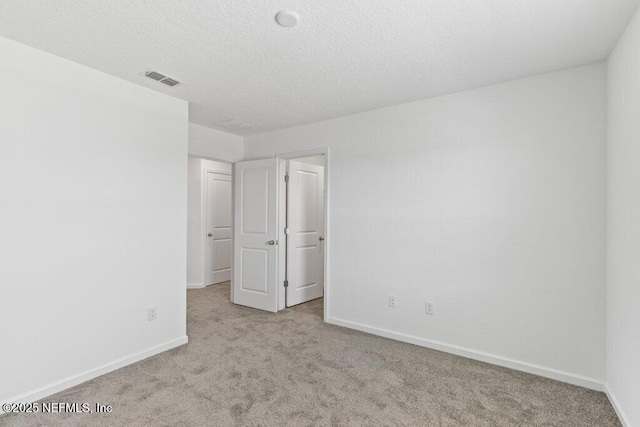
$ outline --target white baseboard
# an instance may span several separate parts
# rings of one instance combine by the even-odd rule
[[[207,286],[203,283],[193,283],[191,284],[187,284],[186,287],[188,289],[200,289],[205,287]]]
[[[34,402],[56,393],[126,366],[176,347],[186,344],[189,338],[186,335],[180,338],[166,342],[138,353],[122,358],[95,368],[59,381],[5,400],[3,403],[27,403]],[[0,415],[4,413],[0,407]]]
[[[622,408],[619,403],[617,399],[607,384],[605,384],[605,392],[608,398],[623,426],[624,427],[631,427],[631,424]]]
[[[504,357],[445,343],[429,340],[415,336],[391,331],[340,319],[328,317],[327,323],[345,327],[404,342],[484,362],[508,368],[533,374],[598,391],[604,391],[604,383],[600,380],[566,372]]]

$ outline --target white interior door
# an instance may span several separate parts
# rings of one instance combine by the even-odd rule
[[[209,171],[205,171],[205,214],[206,250],[205,285],[214,284],[231,280],[232,222],[231,212],[232,194],[231,176],[224,174]]]
[[[287,218],[287,278],[288,282],[286,302],[287,307],[302,303],[323,296],[324,284],[324,167],[291,161],[288,163]]]
[[[233,286],[234,294],[233,303],[269,311],[277,312],[277,258],[278,254],[277,205],[277,159],[266,159],[257,161],[236,162],[234,176],[235,186],[235,207],[234,214],[235,224]]]

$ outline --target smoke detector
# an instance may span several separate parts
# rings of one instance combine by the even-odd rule
[[[230,131],[237,131],[252,128],[252,126],[250,125],[234,119],[229,119],[222,122],[216,124],[216,126],[218,126]]]
[[[174,78],[169,77],[161,73],[154,70],[147,70],[142,74],[146,77],[163,84],[170,87],[174,87],[182,84],[183,83]]]
[[[292,11],[281,11],[276,14],[275,19],[278,24],[284,27],[294,27],[299,23],[300,17],[296,12]]]

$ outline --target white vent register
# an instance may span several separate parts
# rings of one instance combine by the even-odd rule
[[[158,72],[153,70],[149,70],[145,72],[144,71],[144,75],[149,78],[170,87],[174,87],[182,84],[182,82]]]

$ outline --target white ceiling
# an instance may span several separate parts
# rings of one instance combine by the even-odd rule
[[[0,0],[0,35],[22,42],[133,82],[190,101],[190,121],[210,128],[228,119],[237,119],[254,127],[238,134],[249,134],[308,123],[606,59],[640,0],[239,0]],[[187,83],[171,90],[139,75],[150,67]],[[273,21],[276,12],[287,9],[298,11],[302,19],[296,28],[282,28]]]

